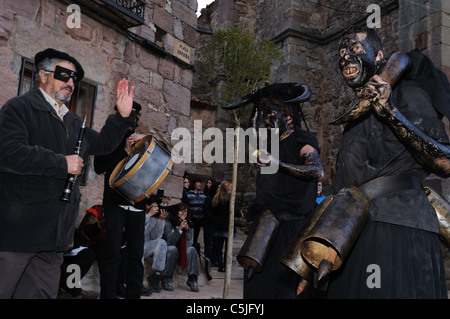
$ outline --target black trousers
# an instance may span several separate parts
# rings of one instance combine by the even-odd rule
[[[126,299],[140,299],[144,273],[143,260],[145,213],[144,211],[138,212],[124,209],[119,206],[105,206],[104,211],[106,222],[106,239],[104,249],[104,257],[100,267],[100,286],[101,284],[100,298],[105,299],[113,299],[117,298],[117,286],[122,254],[121,248],[125,238],[127,254],[124,261],[126,265]],[[125,236],[123,231],[125,229]]]

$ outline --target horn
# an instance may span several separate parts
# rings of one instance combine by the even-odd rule
[[[306,101],[310,99],[311,95],[311,93],[307,85],[302,84],[299,86],[303,88],[303,91],[301,95],[293,99],[285,101],[287,103],[292,103],[296,102],[301,103]]]
[[[275,96],[288,98],[292,96],[298,89],[302,89],[302,94],[295,98],[285,102],[303,102],[309,99],[311,95],[309,89],[306,85],[295,83],[273,83],[259,89],[256,92],[248,94],[242,97],[236,101],[221,108],[228,110],[233,110],[241,107],[247,104],[252,103],[259,100],[264,97]]]
[[[252,103],[255,99],[255,94],[247,94],[238,100],[232,103],[225,106],[222,106],[223,109],[228,110],[233,110],[241,107],[247,104]]]

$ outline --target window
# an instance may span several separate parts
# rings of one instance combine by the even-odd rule
[[[86,115],[86,126],[91,127],[93,122],[93,118],[97,93],[97,86],[87,81],[82,80],[76,84],[70,101],[67,105],[71,112],[76,113],[82,120]],[[28,91],[34,87],[35,79],[37,75],[36,71],[34,67],[34,62],[28,59],[23,58],[21,67],[18,91],[18,96]],[[83,173],[81,184],[83,187],[86,183],[86,174]],[[86,164],[84,173],[89,167]]]

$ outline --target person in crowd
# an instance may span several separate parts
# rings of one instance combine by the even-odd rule
[[[145,215],[145,201],[134,204],[113,189],[109,184],[110,177],[117,165],[132,152],[133,144],[137,142],[144,136],[135,132],[138,123],[141,106],[138,102],[133,102],[133,110],[135,122],[130,125],[127,133],[120,144],[113,153],[105,155],[99,155],[94,157],[94,169],[97,174],[104,174],[103,208],[106,221],[106,236],[104,258],[104,267],[100,267],[101,281],[100,299],[113,299],[117,298],[117,282],[122,256],[122,252],[121,248],[124,240],[123,236],[125,230],[126,252],[126,261],[125,265],[126,269],[126,288],[125,299],[139,299],[142,294],[150,294],[150,290],[144,291],[143,282],[144,271],[143,262]]]
[[[193,243],[194,246],[197,250],[197,252],[200,256],[200,244],[198,240],[199,235],[204,223],[205,214],[206,196],[201,190],[201,180],[198,178],[193,178],[190,182],[190,189],[187,193],[187,202],[191,216],[191,219],[193,223],[194,234]],[[208,242],[208,240],[213,238],[207,233],[205,238],[205,231],[204,234],[204,241],[206,237],[205,247],[212,248],[212,243]]]
[[[208,178],[206,182],[204,187],[203,192],[206,196],[208,196],[212,198],[214,197],[213,190],[214,192],[213,185],[217,183],[216,182],[214,178]]]
[[[133,120],[130,116],[133,100],[134,87],[129,88],[128,80],[122,79],[117,86],[116,113],[109,116],[100,133],[86,126],[82,131],[83,120],[67,108],[76,84],[84,77],[84,71],[80,63],[70,54],[49,48],[36,54],[34,58],[38,83],[38,87],[20,96],[10,99],[0,110],[0,284],[0,298],[56,298],[59,290],[60,272],[63,255],[73,241],[76,221],[79,211],[80,194],[79,189],[80,177],[65,187],[68,176],[77,176],[81,174],[84,160],[88,155],[105,154],[115,149],[122,139]],[[83,137],[79,153],[74,155],[79,137]],[[61,200],[63,192],[66,196],[65,200]]]
[[[323,189],[322,183],[320,180],[317,184],[317,195],[316,202],[318,205],[327,197],[322,193]]]
[[[163,289],[170,291],[174,291],[173,284],[173,275],[177,264],[183,269],[187,270],[188,279],[186,283],[192,291],[197,292],[199,291],[198,285],[199,265],[199,256],[196,249],[193,245],[193,240],[194,234],[193,225],[188,215],[188,205],[182,202],[175,207],[176,211],[170,213],[169,217],[166,221],[164,231],[164,238],[167,242],[168,246],[167,263],[166,268],[163,273],[162,283]]]
[[[187,193],[189,192],[190,188],[190,182],[189,178],[187,174],[186,173],[183,177],[183,186],[182,201],[187,203],[188,202]]]
[[[220,185],[219,191],[215,195],[213,199],[212,206],[213,213],[215,225],[214,240],[215,244],[214,246],[216,250],[215,251],[218,261],[218,272],[225,272],[225,265],[227,249],[227,239],[229,235],[229,227],[230,205],[230,198],[232,189],[232,185],[230,181],[224,180]]]
[[[204,236],[204,255],[206,262],[206,268],[208,268],[210,262],[212,265],[217,263],[217,256],[215,255],[214,244],[214,217],[212,213],[212,200],[217,189],[217,182],[212,178],[208,178],[205,184],[203,191],[206,197],[205,201],[204,210],[203,228]]]
[[[147,280],[148,280],[149,286],[154,292],[160,292],[160,284],[162,272],[164,271],[166,265],[167,247],[167,243],[163,238],[165,223],[165,221],[168,215],[168,210],[160,208],[156,198],[149,197],[151,198],[146,201],[146,207],[147,211],[145,219],[144,250],[144,259],[153,256],[152,265],[152,273]]]

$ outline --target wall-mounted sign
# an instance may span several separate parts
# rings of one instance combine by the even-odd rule
[[[189,64],[190,64],[190,59],[191,47],[187,45],[181,41],[177,39],[174,39],[174,50],[173,55],[180,59],[181,60]]]

